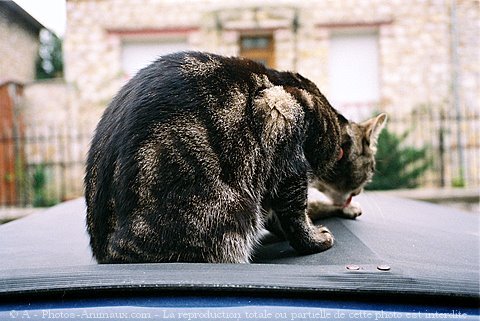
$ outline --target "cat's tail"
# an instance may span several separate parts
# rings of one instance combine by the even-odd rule
[[[113,232],[114,222],[114,207],[112,199],[112,184],[115,168],[115,155],[107,153],[100,153],[99,148],[95,149],[93,143],[87,159],[86,173],[84,182],[85,184],[85,192],[87,208],[87,227],[90,237],[90,244],[94,258],[100,263],[104,262],[107,258],[107,249],[110,234]]]

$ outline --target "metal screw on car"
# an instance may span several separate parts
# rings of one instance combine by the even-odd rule
[[[392,268],[390,266],[386,265],[378,265],[377,268],[378,270],[383,271],[388,271]]]

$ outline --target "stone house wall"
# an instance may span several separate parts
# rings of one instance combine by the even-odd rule
[[[24,86],[23,100],[19,108],[20,116],[26,127],[31,128],[35,127],[39,131],[48,131],[48,127],[58,127],[62,125],[66,126],[68,118],[68,89],[63,79],[51,79],[32,82]]]
[[[22,175],[26,181],[22,182],[24,196],[28,199],[33,199],[32,182],[31,178],[38,169],[42,166],[47,177],[44,189],[49,199],[56,202],[70,199],[83,194],[84,159],[91,133],[84,133],[73,120],[69,109],[70,103],[70,88],[63,79],[51,79],[32,82],[24,86],[23,94],[16,107],[18,115],[21,120],[23,130],[19,141],[22,151],[25,175]]]
[[[479,2],[474,0],[432,0],[428,1],[418,0],[404,1],[396,0],[272,1],[198,0],[194,1],[154,0],[67,0],[67,28],[64,45],[66,82],[71,88],[70,106],[73,119],[93,129],[105,107],[126,80],[121,68],[122,44],[133,39],[166,39],[178,37],[185,39],[190,49],[208,51],[226,55],[239,55],[239,37],[246,33],[271,31],[274,39],[276,68],[297,71],[314,81],[328,98],[331,91],[330,77],[328,67],[331,36],[337,33],[369,31],[377,35],[378,49],[380,97],[363,114],[368,115],[373,109],[387,111],[399,132],[409,128],[409,124],[400,124],[401,116],[417,110],[429,110],[435,114],[446,113],[451,119],[456,118],[459,110],[461,119],[470,120],[457,126],[450,124],[446,139],[450,154],[445,156],[450,167],[446,171],[457,172],[461,161],[469,176],[478,175],[479,162],[478,155],[479,148],[480,72],[478,63],[480,19]],[[473,147],[459,160],[454,154],[458,144]],[[413,138],[412,143],[422,145],[432,132],[425,132]],[[348,116],[353,112],[346,106],[336,106]],[[454,86],[458,104],[454,107]],[[431,127],[416,124],[421,130]],[[453,20],[457,22],[454,29]]]
[[[12,17],[8,16],[6,12],[0,10],[0,71],[0,81],[4,81],[11,80],[22,83],[32,81],[35,77],[35,61],[37,56],[39,44],[38,34],[29,31],[19,24],[12,20]]]
[[[66,79],[77,87],[78,110],[102,110],[123,82],[120,65],[121,43],[133,34],[160,37],[176,32],[186,37],[191,49],[204,50],[229,55],[239,55],[238,39],[241,33],[251,30],[273,30],[277,68],[298,71],[314,81],[327,96],[329,91],[328,62],[329,39],[332,33],[344,29],[372,29],[378,33],[380,70],[381,97],[377,107],[390,111],[408,111],[420,105],[438,106],[448,104],[451,94],[452,68],[451,45],[451,9],[449,3],[443,0],[425,1],[415,0],[410,2],[383,0],[293,1],[263,1],[261,7],[254,1],[178,1],[90,0],[67,0],[68,28],[65,41]],[[478,29],[479,11],[477,1],[457,0],[460,69],[462,74],[460,87],[462,103],[467,109],[478,110],[478,81],[479,69],[473,56],[478,52]],[[298,28],[296,33],[291,29],[294,17],[298,20]]]

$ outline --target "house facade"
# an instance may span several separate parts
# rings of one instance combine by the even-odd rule
[[[9,0],[7,1],[0,1],[0,64],[0,82],[12,81],[21,83],[30,82],[35,79],[35,64],[38,54],[39,42],[39,33],[43,26],[14,2]]]
[[[67,0],[68,25],[65,40],[65,79],[75,87],[74,99],[79,113],[98,116],[121,85],[137,71],[160,55],[181,50],[201,50],[227,55],[239,55],[252,58],[279,69],[296,71],[313,80],[337,108],[353,118],[360,118],[376,109],[390,112],[409,111],[420,106],[439,106],[452,105],[454,86],[457,103],[465,110],[479,110],[479,67],[477,54],[480,50],[478,37],[479,3],[473,0],[392,1],[386,0],[249,1],[231,1],[199,0],[195,1],[151,0]]]
[[[20,193],[17,183],[18,172],[16,168],[21,158],[14,137],[20,137],[23,133],[23,122],[17,117],[19,105],[24,96],[24,83],[31,83],[35,78],[35,64],[38,54],[39,42],[39,33],[43,26],[14,2],[9,0],[0,2],[0,130],[0,206],[4,204],[11,205],[17,202]]]
[[[456,180],[465,185],[480,186],[480,124],[480,67],[478,54],[480,50],[479,30],[480,6],[477,0],[314,0],[298,1],[284,0],[272,1],[195,0],[189,1],[167,0],[67,0],[67,27],[64,43],[65,75],[70,92],[69,107],[73,119],[91,132],[103,111],[120,87],[138,71],[161,55],[182,50],[200,50],[226,55],[247,57],[278,69],[296,71],[315,82],[334,107],[353,120],[363,120],[376,111],[386,111],[390,116],[389,128],[400,133],[409,131],[408,144],[428,147],[435,164],[430,173],[430,185],[452,186]]]

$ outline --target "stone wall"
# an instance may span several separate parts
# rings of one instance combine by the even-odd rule
[[[122,42],[133,38],[154,39],[176,36],[184,37],[191,49],[209,51],[227,55],[239,55],[239,36],[245,33],[268,31],[274,36],[276,68],[297,71],[315,82],[328,98],[330,90],[328,67],[329,48],[331,35],[339,31],[372,31],[378,35],[380,98],[363,114],[369,114],[373,109],[387,111],[392,118],[418,110],[428,109],[437,114],[442,111],[455,116],[453,82],[457,79],[458,106],[462,117],[475,119],[465,125],[449,125],[447,148],[454,150],[458,144],[470,144],[473,151],[463,161],[470,175],[478,175],[479,159],[474,156],[479,143],[480,73],[478,61],[480,19],[479,2],[474,0],[425,0],[404,1],[396,0],[269,1],[198,0],[194,1],[154,0],[67,0],[67,28],[64,45],[66,81],[72,89],[70,100],[72,116],[93,129],[105,107],[125,80],[121,67]],[[460,165],[456,156],[452,156],[450,171],[456,172]],[[337,105],[342,112],[350,115],[352,111]],[[420,144],[425,143],[419,139],[412,139]],[[458,143],[458,135],[463,141]],[[453,20],[457,21],[454,29]]]
[[[53,79],[31,82],[24,87],[23,100],[19,110],[23,121],[27,128],[31,128],[35,127],[39,130],[42,128],[48,131],[48,127],[70,126],[69,122],[70,118],[68,114],[68,89],[63,79]]]
[[[458,24],[457,30],[458,60],[458,82],[460,103],[461,107],[466,109],[467,115],[474,111],[478,112],[480,109],[480,44],[480,1],[471,1],[463,0],[458,2],[456,7],[457,17],[456,19]]]
[[[439,106],[450,102],[452,82],[451,29],[451,9],[449,3],[442,0],[428,1],[410,1],[407,5],[404,1],[372,0],[305,1],[301,3],[294,1],[264,1],[260,9],[257,1],[246,1],[239,3],[235,1],[147,1],[69,0],[67,5],[68,25],[65,42],[66,79],[77,88],[78,109],[92,111],[97,116],[124,81],[121,76],[120,59],[122,41],[126,36],[125,31],[136,31],[144,36],[153,31],[184,30],[189,43],[192,49],[205,50],[228,55],[238,55],[238,39],[242,32],[254,30],[274,30],[276,63],[279,69],[296,70],[315,81],[328,98],[329,87],[327,66],[329,39],[332,32],[344,29],[371,29],[378,32],[380,67],[381,97],[378,107],[390,111],[408,111],[421,105]],[[478,67],[474,56],[478,51],[478,25],[479,17],[477,1],[458,0],[456,5],[458,26],[462,103],[472,110],[478,109]],[[295,16],[298,22],[297,33],[292,29]]]
[[[0,11],[0,71],[0,81],[13,80],[22,83],[32,81],[35,77],[35,61],[37,56],[39,44],[38,36],[26,30],[8,17],[5,12]]]
[[[25,179],[33,177],[35,172],[42,166],[46,176],[45,190],[51,201],[62,201],[83,195],[84,158],[91,134],[89,130],[86,134],[71,115],[69,97],[71,88],[61,79],[53,79],[33,82],[24,87],[23,95],[17,108],[23,127],[21,138],[18,142],[21,147],[26,174]],[[24,192],[28,197],[33,198],[32,182],[27,180],[24,184]]]

